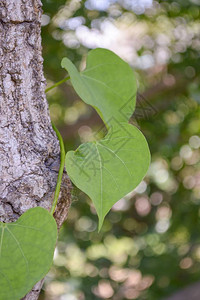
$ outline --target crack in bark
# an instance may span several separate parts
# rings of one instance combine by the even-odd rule
[[[13,20],[5,21],[1,19],[0,18],[0,23],[7,25],[10,24],[15,24],[13,25],[22,24],[27,24],[25,23],[29,24],[33,24],[34,23],[39,25],[40,23],[36,20],[21,20],[23,21],[17,20]]]

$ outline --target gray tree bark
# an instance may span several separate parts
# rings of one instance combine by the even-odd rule
[[[45,80],[43,74],[43,61],[41,51],[41,0],[0,0],[0,7],[0,123],[0,221],[7,222],[11,222],[15,220],[28,209],[37,206],[41,206],[49,210],[52,203],[56,184],[60,161],[60,154],[59,143],[55,133],[52,128],[45,93]],[[67,214],[70,203],[70,181],[65,173],[63,180],[60,197],[55,216],[59,228]],[[42,283],[40,281],[24,299],[34,300],[38,298]]]

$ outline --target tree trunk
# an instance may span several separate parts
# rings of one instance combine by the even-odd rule
[[[43,61],[41,53],[41,0],[0,0],[0,7],[0,118],[0,221],[7,222],[15,221],[18,217],[28,209],[37,206],[41,206],[49,210],[51,206],[54,194],[60,162],[59,158],[60,154],[59,143],[55,133],[52,128],[45,93],[45,82],[42,65]],[[70,203],[70,181],[65,173],[55,217],[59,228],[67,214]],[[41,287],[42,281],[24,299],[32,300],[37,299]]]

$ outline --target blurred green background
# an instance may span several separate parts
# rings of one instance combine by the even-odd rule
[[[84,68],[86,55],[89,50],[98,47],[108,48],[116,53],[133,67],[138,81],[138,91],[137,108],[131,120],[145,135],[150,147],[152,162],[147,175],[140,185],[131,193],[119,201],[107,216],[101,232],[97,232],[97,217],[90,200],[80,191],[75,188],[73,192],[73,201],[68,218],[61,230],[54,260],[54,264],[46,279],[40,299],[51,300],[82,300],[105,299],[124,300],[128,299],[151,300],[163,299],[195,282],[200,282],[200,121],[200,0],[163,1],[141,0],[89,0],[85,1],[73,0],[43,0],[42,36],[45,78],[48,87],[68,75],[60,66],[61,59],[67,55],[80,70]],[[82,102],[68,82],[49,92],[47,96],[50,106],[51,117],[61,132],[65,142],[66,151],[76,148],[81,143],[91,140],[102,125],[101,120],[92,108]]]

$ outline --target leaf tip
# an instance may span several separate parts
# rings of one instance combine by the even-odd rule
[[[102,228],[105,217],[106,216],[102,217],[99,216],[98,230],[98,232],[99,234]]]
[[[66,57],[62,59],[61,63],[61,67],[64,68],[65,68],[68,60]]]

